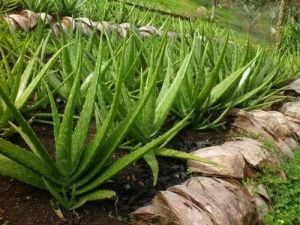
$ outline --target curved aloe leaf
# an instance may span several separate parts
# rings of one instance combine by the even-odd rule
[[[20,181],[41,189],[46,189],[41,176],[37,173],[36,173],[27,167],[20,164],[8,158],[1,154],[0,155],[0,173],[3,175],[8,176]]]

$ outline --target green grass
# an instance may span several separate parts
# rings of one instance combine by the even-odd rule
[[[275,35],[271,33],[270,29],[276,25],[272,21],[269,12],[270,8],[266,7],[266,8],[261,9],[259,15],[253,25],[251,32],[250,29],[249,22],[250,22],[242,8],[238,7],[233,8],[218,8],[216,14],[216,23],[220,26],[228,28],[233,30],[237,32],[241,39],[249,39],[255,43],[266,44],[270,44],[275,43]]]
[[[264,176],[262,180],[268,191],[273,202],[273,210],[266,216],[265,221],[265,225],[296,225],[300,224],[300,161],[300,148],[298,147],[295,151],[295,158],[292,162],[285,163],[280,167],[287,173],[287,180],[284,179],[275,174],[268,171]]]
[[[155,7],[163,8],[178,13],[194,15],[198,14],[197,13],[197,8],[202,5],[200,0],[154,0],[149,3],[149,1],[141,0],[143,1],[137,0],[130,0],[130,2],[135,2],[140,4],[151,5]]]

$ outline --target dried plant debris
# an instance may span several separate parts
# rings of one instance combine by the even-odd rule
[[[135,29],[132,25],[128,23],[124,23],[119,25],[115,24],[105,21],[93,21],[88,18],[80,18],[64,17],[59,21],[55,22],[53,17],[51,15],[44,13],[36,13],[29,10],[25,10],[18,14],[11,14],[3,18],[13,29],[22,29],[27,32],[37,26],[40,21],[47,25],[51,25],[53,31],[56,36],[60,36],[62,32],[71,32],[76,29],[80,29],[82,33],[86,35],[90,35],[94,32],[103,33],[105,32],[109,34],[114,33],[118,34],[122,38],[126,37],[129,29],[135,30],[141,38],[148,38],[156,36],[163,36],[165,32],[162,31],[153,26],[149,25],[143,26],[139,28]],[[180,36],[176,33],[172,32],[167,32],[167,36],[171,38],[177,38]]]
[[[279,111],[285,115],[291,118],[296,122],[300,122],[300,102],[298,101],[296,102],[289,102],[284,104]]]
[[[272,201],[263,185],[260,184],[256,185],[251,183],[247,184],[245,186],[251,195],[254,199],[259,215],[259,223],[262,224],[263,224],[263,220],[264,218],[269,212],[272,206]]]
[[[160,192],[154,199],[151,205],[137,210],[133,214],[138,224],[162,224],[198,225],[200,224],[211,225],[252,225],[257,224],[258,215],[252,198],[249,192],[238,182],[232,180],[228,181],[216,178],[200,177],[194,177],[182,184],[170,188],[166,191]],[[151,215],[149,218],[149,211]]]
[[[259,141],[249,138],[240,138],[233,141],[226,142],[222,145],[199,149],[191,154],[210,160],[218,165],[206,165],[188,159],[188,167],[193,171],[206,176],[204,177],[195,177],[190,179],[183,184],[171,187],[166,191],[160,192],[154,199],[151,205],[139,209],[133,213],[138,225],[148,224],[177,224],[188,225],[197,224],[232,225],[263,224],[263,219],[270,210],[272,206],[271,200],[265,188],[259,184],[247,184],[243,185],[237,180],[247,178],[252,176],[267,163],[273,164],[278,162],[279,158],[274,151],[265,148]],[[300,103],[288,103],[282,107],[281,112],[256,110],[251,112],[247,112],[240,110],[235,110],[234,113],[236,119],[233,125],[233,130],[242,133],[248,133],[266,139],[274,141],[282,152],[289,157],[294,157],[291,148],[297,147],[297,142],[299,135],[300,109],[298,114],[298,108],[300,108]]]
[[[289,85],[288,85],[287,89],[290,90],[294,91],[298,94],[300,94],[300,79],[298,79],[294,81]]]
[[[297,147],[297,133],[294,131],[298,131],[299,129],[297,124],[289,122],[291,120],[281,113],[277,112],[273,112],[257,110],[249,113],[242,110],[234,110],[233,112],[236,117],[236,119],[233,125],[233,131],[236,132],[249,133],[249,134],[257,136],[262,139],[274,141],[279,149],[288,157],[291,159],[295,156],[294,155],[291,149]]]
[[[258,141],[248,138],[243,138],[242,140],[236,141],[227,142],[222,145],[205,148],[200,149],[192,153],[193,154],[198,156],[209,160],[216,163],[217,165],[202,164],[198,162],[192,160],[188,160],[187,164],[190,170],[201,174],[210,175],[215,175],[219,176],[232,178],[241,179],[254,176],[253,172],[250,168],[260,168],[264,163],[276,161],[276,159],[265,149],[262,146]]]

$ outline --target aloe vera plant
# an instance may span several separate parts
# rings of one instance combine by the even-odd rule
[[[40,58],[42,50],[48,42],[49,36],[40,43],[33,55],[26,66],[26,52],[28,45],[29,41],[22,46],[19,56],[15,59],[16,60],[12,67],[10,65],[12,60],[15,60],[11,56],[12,54],[12,50],[6,55],[7,50],[4,46],[0,46],[0,49],[3,59],[0,63],[0,79],[1,83],[0,85],[2,89],[9,98],[10,100],[18,110],[22,110],[26,106],[38,87],[40,87],[41,80],[46,76],[53,65],[56,61],[62,49],[58,50],[46,63],[41,66],[39,56]],[[14,118],[6,104],[0,98],[0,127],[1,135],[5,136],[10,134],[11,130],[7,128],[8,122]]]
[[[157,75],[152,76],[151,82],[144,92],[143,96],[138,103],[126,117],[116,125],[112,126],[116,117],[121,95],[122,85],[125,73],[119,72],[115,78],[115,90],[109,112],[101,125],[87,146],[85,142],[90,122],[92,118],[95,98],[99,83],[103,74],[101,73],[102,53],[102,48],[99,49],[97,64],[78,120],[75,127],[73,124],[73,118],[77,102],[77,95],[80,84],[80,70],[76,70],[72,87],[68,99],[62,119],[60,119],[52,94],[46,83],[44,83],[48,92],[52,110],[54,129],[54,135],[56,152],[54,160],[49,154],[29,124],[22,115],[2,86],[0,86],[0,94],[2,101],[6,106],[9,111],[15,118],[19,126],[11,123],[12,127],[17,130],[26,142],[29,147],[30,151],[25,150],[14,144],[9,142],[4,139],[0,139],[0,158],[1,162],[0,169],[0,173],[37,187],[48,190],[64,208],[75,208],[79,207],[88,201],[96,200],[113,197],[115,193],[109,190],[101,190],[100,186],[124,169],[136,161],[148,152],[162,145],[179,130],[183,128],[187,123],[188,117],[173,126],[170,130],[120,159],[112,161],[111,157],[121,143],[134,121],[141,111],[146,103],[156,85]],[[78,57],[78,66],[81,62],[81,57]]]
[[[194,22],[178,22],[169,18],[167,23],[163,17],[139,14],[134,10],[129,8],[131,22],[138,25],[152,22],[161,26],[166,31],[180,28],[181,40],[169,39],[165,37],[141,39],[132,30],[124,40],[106,33],[100,37],[95,35],[83,37],[77,33],[73,36],[63,35],[59,38],[45,36],[45,40],[34,50],[30,61],[25,53],[26,46],[7,53],[8,45],[0,41],[1,60],[0,65],[0,126],[5,135],[10,124],[10,130],[18,131],[28,145],[28,151],[4,139],[0,139],[0,173],[49,191],[61,205],[67,208],[76,208],[89,201],[112,197],[116,194],[111,190],[101,190],[102,184],[139,159],[144,158],[152,170],[155,184],[158,176],[157,156],[193,159],[206,163],[203,159],[193,157],[185,153],[166,148],[165,144],[184,127],[191,126],[197,129],[216,128],[227,111],[234,107],[248,109],[265,106],[282,98],[276,94],[284,85],[289,72],[280,62],[288,59],[273,53],[233,44],[224,38],[224,30],[207,28],[199,29]],[[41,102],[50,103],[56,153],[54,158],[50,155],[24,117],[26,112],[40,110]],[[85,1],[57,1],[54,2],[59,13],[75,13]],[[102,17],[122,21],[125,9],[118,15],[114,16],[115,9],[105,9]],[[54,99],[54,95],[62,97],[66,104],[64,114],[59,114]],[[126,146],[130,152],[119,160],[114,160],[112,156],[118,149]],[[90,142],[86,144],[89,126],[95,117],[97,129]],[[38,96],[40,91],[48,94],[33,102],[33,106],[27,109],[32,96]],[[44,58],[46,45],[54,52],[52,57]],[[291,62],[291,68],[294,72],[300,69]],[[45,34],[41,32],[39,38],[43,38]],[[171,127],[167,132],[163,132],[167,127]]]
[[[219,93],[219,91],[215,91],[218,85],[222,85],[219,75],[221,70],[224,57],[226,53],[228,42],[228,35],[227,39],[223,45],[216,61],[213,61],[212,69],[207,70],[206,60],[207,62],[214,54],[214,50],[211,45],[211,42],[201,41],[197,43],[194,57],[193,62],[193,71],[190,71],[186,77],[179,91],[177,100],[174,105],[174,112],[181,117],[185,117],[189,113],[193,112],[193,122],[195,127],[201,127],[201,124],[205,123],[207,125],[209,124],[209,120],[205,121],[203,117],[206,110],[214,104],[222,94]],[[182,37],[182,45],[181,49],[185,49],[186,41],[184,37]],[[226,83],[231,82],[232,79],[228,78]],[[219,121],[211,122],[211,126]],[[219,90],[225,92],[227,89],[221,89]],[[236,75],[233,75],[232,78],[236,78]]]
[[[21,0],[20,2],[24,8],[37,12],[50,12],[53,7],[53,1],[51,0],[46,1],[42,0]]]
[[[166,43],[164,48],[156,52],[153,49],[150,54],[150,58],[148,62],[148,67],[144,68],[139,75],[140,79],[140,87],[138,91],[140,97],[136,96],[132,99],[132,95],[125,84],[123,88],[123,96],[124,102],[120,110],[123,111],[129,111],[133,105],[137,104],[138,100],[142,97],[144,92],[151,83],[153,76],[157,76],[162,74],[165,74],[162,81],[162,86],[158,92],[157,88],[151,90],[152,91],[149,98],[140,114],[134,123],[129,135],[136,142],[136,146],[140,146],[152,141],[159,135],[162,128],[165,125],[169,115],[171,114],[171,110],[185,76],[193,54],[193,51],[186,55],[182,63],[177,71],[172,70],[172,60],[167,50],[170,42],[165,40]],[[144,159],[152,170],[153,178],[153,184],[156,185],[158,178],[159,168],[156,156],[171,157],[185,159],[193,159],[198,161],[207,163],[208,161],[192,155],[172,149],[162,148],[154,149],[144,156]],[[166,70],[162,69],[165,57],[167,60],[167,66]],[[135,151],[135,147],[134,147],[130,150]]]
[[[17,3],[17,1],[15,0],[5,0],[7,1],[2,0],[1,2],[0,0],[0,13],[2,13],[12,10],[16,7]]]
[[[61,15],[73,15],[78,12],[83,5],[87,0],[53,0],[53,2],[55,6],[57,12]]]

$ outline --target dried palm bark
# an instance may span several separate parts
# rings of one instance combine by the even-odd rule
[[[294,137],[296,137],[294,132],[290,125],[289,121],[286,117],[286,116],[279,112],[273,111],[269,111],[255,110],[257,111],[250,112],[260,123],[272,133],[272,136],[284,141],[290,148],[294,148],[298,146],[298,144]]]
[[[252,198],[246,188],[245,188],[238,182],[232,180],[228,181],[216,178],[200,177],[194,177],[182,184],[170,188],[166,191],[161,192],[155,197],[150,206],[144,207],[137,210],[133,214],[137,221],[137,224],[158,224],[163,225],[167,224],[196,225],[202,224],[209,225],[253,225],[257,224],[258,215]]]
[[[119,33],[120,37],[125,38],[127,35],[129,30],[133,28],[132,27],[130,23],[121,23],[123,24],[119,24],[118,31],[118,35]]]
[[[267,163],[275,163],[279,160],[275,153],[264,148],[262,144],[254,139],[246,138],[236,140],[224,143],[223,145],[200,149],[193,154],[207,159],[220,165],[220,166],[202,164],[191,160],[188,161],[189,168],[196,172],[200,173],[207,177],[195,177],[190,179],[183,184],[171,187],[166,191],[159,193],[153,200],[151,205],[142,208],[134,212],[133,215],[137,220],[137,224],[143,225],[148,224],[174,224],[191,225],[195,224],[234,225],[263,224],[263,218],[269,211],[272,206],[271,200],[265,188],[261,185],[246,184],[244,187],[238,180],[253,175],[253,170],[257,172]],[[281,112],[256,110],[249,113],[241,110],[235,110],[234,113],[236,117],[233,127],[235,131],[254,134],[264,139],[268,139],[274,141],[284,154],[292,158],[291,148],[295,146],[300,133],[300,102],[296,103],[287,103],[281,108]],[[220,176],[226,178],[215,178]]]
[[[52,16],[45,13],[35,13],[29,10],[24,10],[19,14],[12,14],[5,17],[4,18],[5,21],[14,29],[24,29],[22,30],[28,31],[36,26],[38,23],[40,21],[47,25],[54,21]]]
[[[60,36],[62,32],[71,32],[76,29],[80,29],[85,35],[90,35],[94,32],[101,33],[109,33],[107,34],[115,33],[119,35],[120,37],[124,38],[128,35],[128,30],[134,28],[130,23],[125,23],[118,25],[105,21],[93,21],[88,18],[81,18],[63,17],[61,21],[54,22],[54,18],[52,16],[45,13],[35,13],[29,10],[25,10],[18,14],[12,14],[4,17],[4,20],[14,29],[22,29],[26,31],[32,29],[41,21],[47,25],[51,25],[52,29],[56,36]],[[164,35],[164,32],[159,30],[153,26],[147,25],[141,27],[136,30],[139,35],[143,38],[147,38],[155,36],[160,36]],[[171,38],[177,38],[180,36],[176,33],[172,32],[168,32],[167,35]]]
[[[300,103],[299,101],[297,102],[290,102],[286,103],[281,107],[280,112],[289,117],[293,119],[294,119],[295,122],[299,122],[300,120]]]
[[[272,206],[272,201],[263,185],[259,184],[260,185],[249,184],[245,185],[245,186],[255,200],[255,204],[258,211],[259,216],[258,219],[260,224],[263,224],[263,220],[270,210]]]
[[[286,88],[289,90],[295,91],[297,94],[300,94],[300,79],[298,79],[294,81]]]
[[[232,178],[241,179],[254,176],[254,172],[250,168],[260,168],[260,166],[267,162],[271,162],[276,161],[262,146],[258,141],[249,138],[245,138],[239,141],[227,142],[223,145],[204,148],[198,150],[192,153],[193,154],[211,161],[217,163],[218,165],[203,164],[192,160],[188,160],[187,164],[190,170],[194,172],[211,176],[213,175]]]
[[[259,110],[248,113],[242,110],[234,110],[233,113],[236,117],[235,123],[234,121],[233,126],[233,132],[242,132],[257,136],[264,139],[274,141],[279,149],[288,157],[292,159],[293,157],[293,152],[290,150],[298,145],[295,139],[296,134],[292,132],[296,128],[292,128],[288,122],[288,118],[286,118],[283,114],[272,112],[266,112]]]

